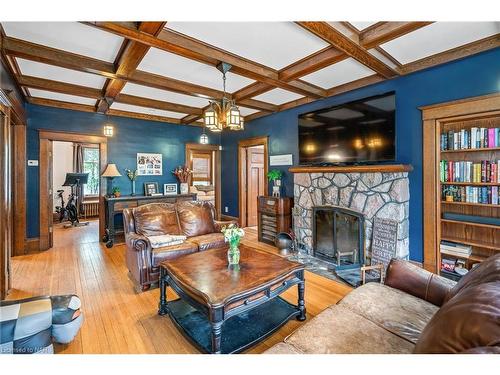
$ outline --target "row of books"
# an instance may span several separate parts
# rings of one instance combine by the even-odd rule
[[[499,195],[499,186],[487,186],[479,187],[467,186],[447,185],[443,185],[441,191],[443,201],[444,200],[448,200],[446,196],[452,196],[454,202],[461,202],[474,203],[498,205],[500,204]]]
[[[469,245],[467,245],[459,243],[447,241],[442,240],[440,244],[440,251],[445,254],[465,257],[469,257],[471,255],[472,251],[472,247]]]
[[[483,160],[478,162],[468,161],[454,161],[440,160],[440,178],[441,182],[460,182],[483,183],[495,183],[500,181],[500,160],[496,161],[491,161]]]
[[[459,131],[449,131],[446,133],[442,133],[440,139],[441,147],[441,151],[452,150],[470,149],[489,148],[493,148],[500,147],[500,128],[480,128],[475,127],[468,129],[463,129]]]

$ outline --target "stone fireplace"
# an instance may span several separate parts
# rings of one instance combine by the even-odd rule
[[[356,213],[362,218],[364,228],[363,233],[359,234],[364,242],[364,249],[366,253],[370,253],[371,238],[373,219],[377,217],[395,220],[398,222],[398,237],[396,254],[398,258],[407,259],[409,254],[409,181],[407,172],[370,172],[366,173],[294,173],[294,230],[297,236],[300,249],[310,255],[317,256],[324,259],[325,251],[329,246],[332,251],[333,242],[328,246],[325,241],[329,241],[329,237],[324,237],[321,243],[317,242],[315,230],[315,222],[317,218],[318,207],[336,207]],[[356,224],[347,222],[344,230],[354,230]],[[352,241],[353,236],[348,238],[344,236],[340,241]],[[333,217],[328,218],[324,217],[326,221],[331,220],[333,225]],[[352,243],[348,243],[347,248],[353,247]],[[333,259],[334,264],[338,259]],[[359,259],[363,263],[364,259]]]

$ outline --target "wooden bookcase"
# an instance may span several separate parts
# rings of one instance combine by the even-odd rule
[[[433,272],[440,273],[442,257],[453,259],[463,259],[466,263],[466,267],[470,269],[473,265],[500,251],[500,226],[467,221],[447,219],[443,218],[443,213],[451,213],[487,217],[500,218],[500,205],[464,202],[448,202],[442,198],[442,186],[446,185],[467,186],[500,186],[500,182],[490,183],[446,182],[440,182],[440,160],[479,162],[483,160],[495,161],[500,160],[500,148],[489,148],[454,150],[440,150],[440,135],[449,131],[458,131],[475,127],[489,128],[494,127],[500,127],[500,94],[491,95],[421,108],[423,112],[424,148],[423,162],[424,168],[424,267]],[[472,246],[472,253],[468,258],[439,252],[441,240],[461,243]]]

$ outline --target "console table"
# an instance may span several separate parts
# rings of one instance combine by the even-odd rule
[[[151,203],[174,203],[178,201],[183,201],[187,200],[192,201],[196,200],[198,194],[175,194],[177,195],[154,196],[142,196],[138,195],[130,196],[132,195],[116,197],[105,197],[105,234],[102,240],[106,243],[106,247],[111,248],[114,244],[115,235],[123,233],[123,227],[119,228],[116,228],[115,223],[115,216],[122,213],[124,208],[132,208]]]

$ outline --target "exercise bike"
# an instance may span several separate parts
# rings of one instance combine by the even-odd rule
[[[81,185],[86,183],[88,178],[88,173],[67,173],[65,182],[64,182],[63,186],[71,186],[71,192],[69,196],[68,202],[65,206],[63,196],[64,190],[57,190],[58,196],[61,200],[61,206],[56,206],[56,211],[59,215],[59,223],[65,220],[69,220],[71,224],[66,225],[65,228],[83,226],[89,225],[89,222],[79,222],[79,211],[77,203],[78,197],[75,193],[75,188],[77,188]]]

